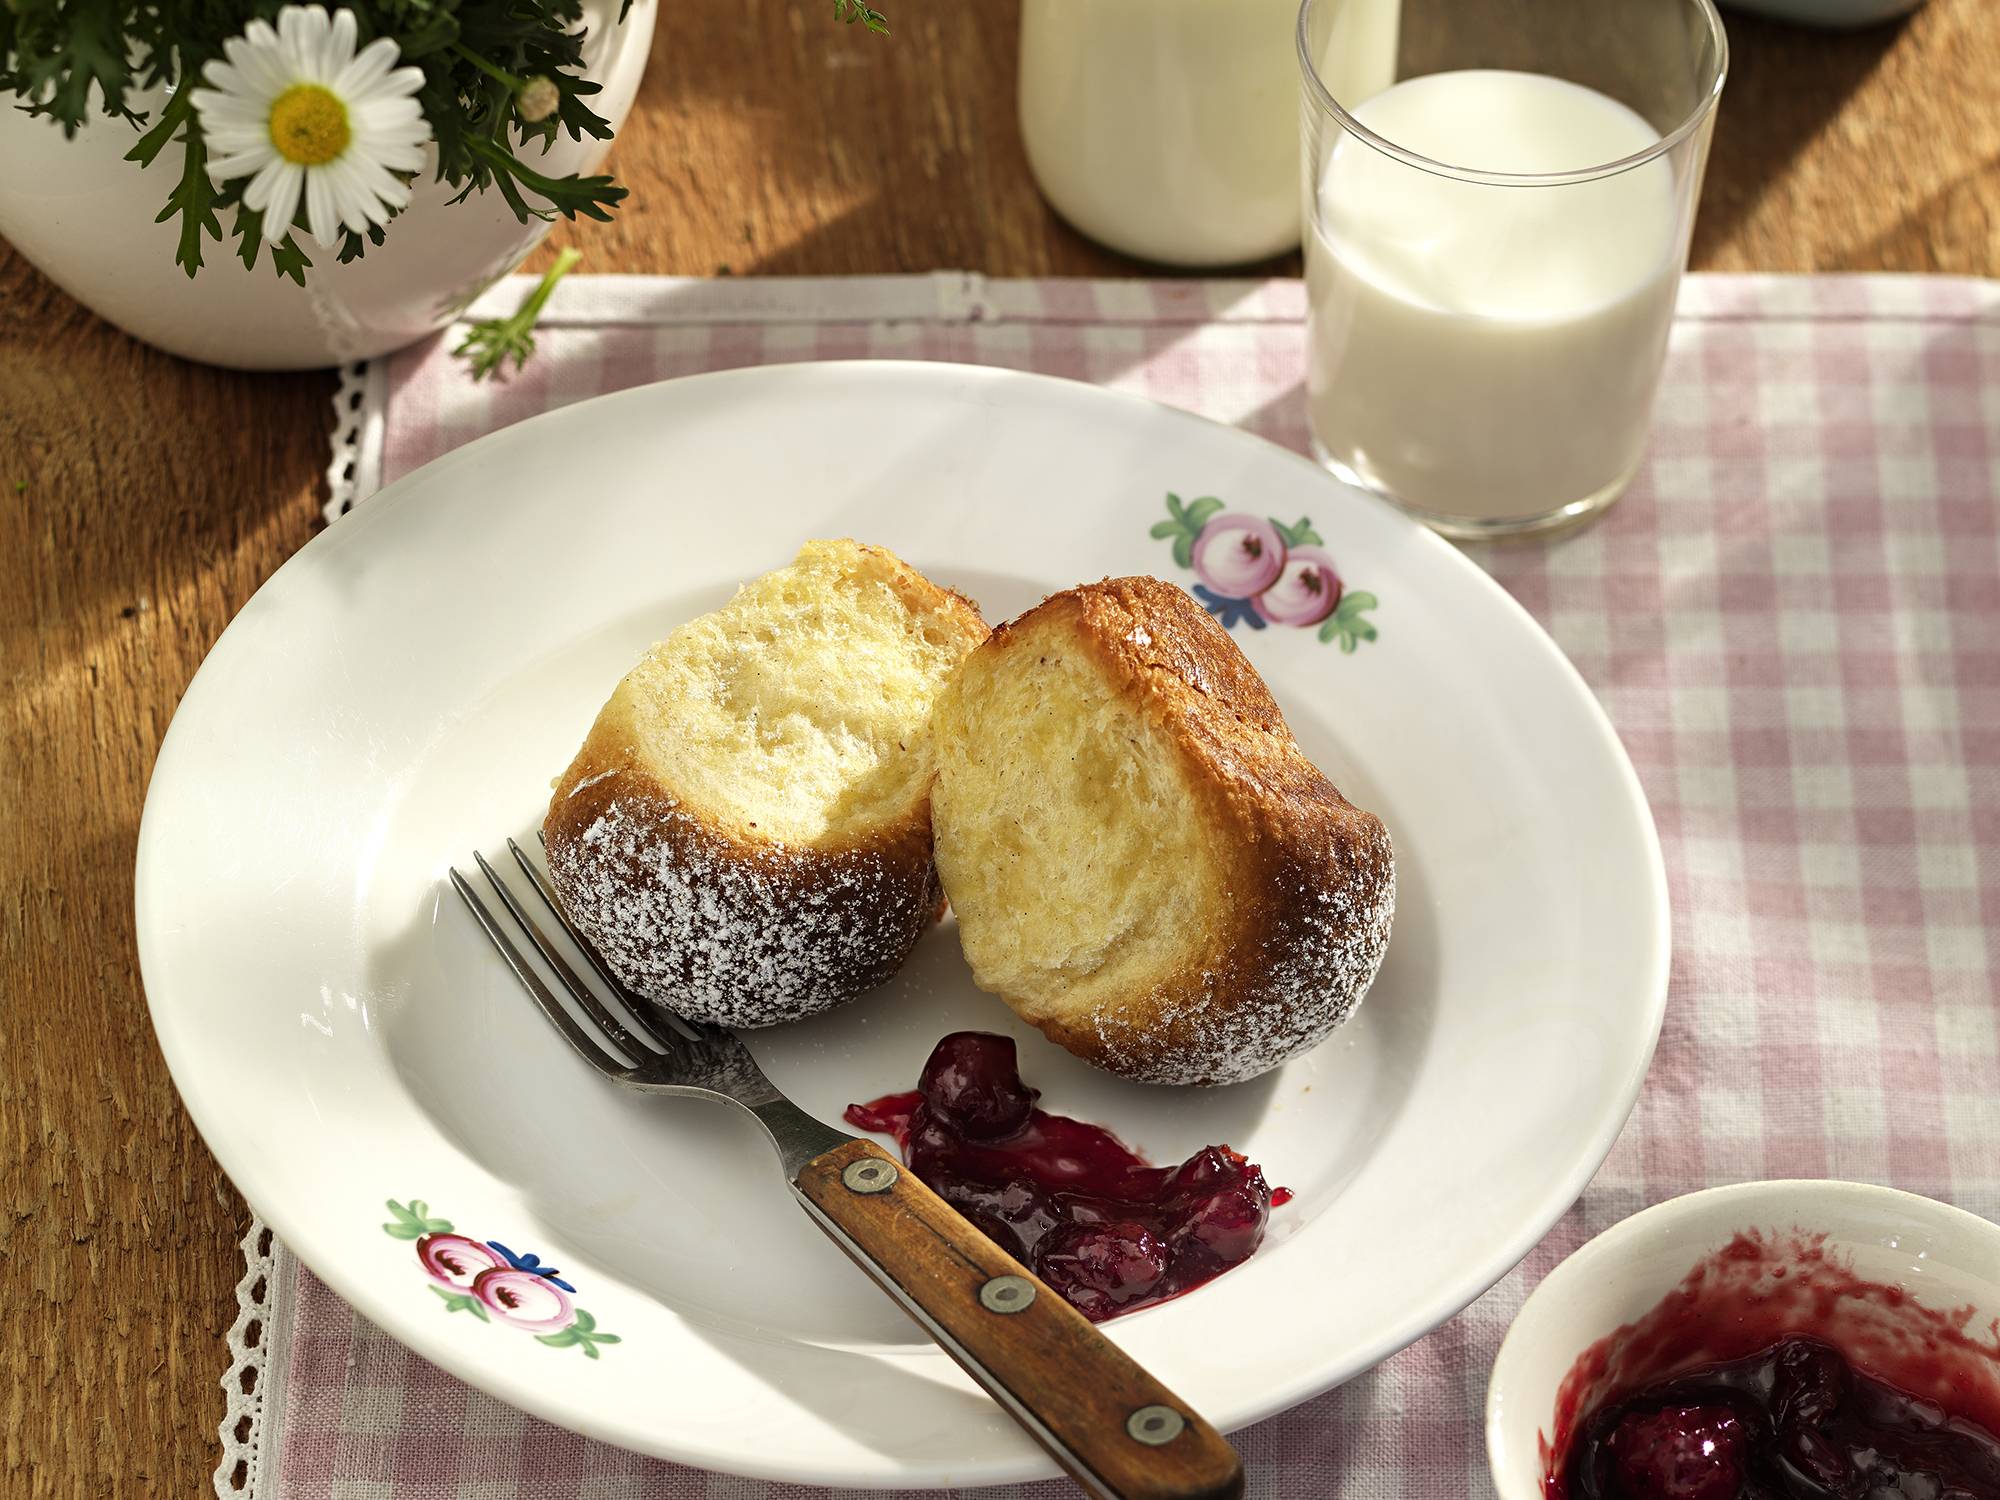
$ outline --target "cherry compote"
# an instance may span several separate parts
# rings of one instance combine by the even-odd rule
[[[1944,1310],[1921,1303],[1900,1285],[1866,1279],[1820,1235],[1747,1229],[1701,1261],[1653,1309],[1584,1350],[1560,1385],[1551,1437],[1542,1438],[1548,1500],[2000,1500],[2000,1325],[1986,1326],[1969,1306]]]
[[[1926,1399],[1902,1391],[1853,1366],[1833,1345],[1808,1335],[1791,1335],[1745,1358],[1694,1369],[1621,1398],[1585,1418],[1570,1454],[1562,1494],[1570,1500],[2000,1500],[2000,1438]]]
[[[1152,1167],[1102,1127],[1035,1108],[1039,1094],[1020,1080],[1013,1040],[989,1033],[958,1032],[941,1039],[922,1070],[918,1090],[848,1107],[844,1119],[860,1129],[894,1135],[917,1176],[1094,1322],[1171,1298],[1204,1283],[1247,1258],[1261,1242],[1274,1196],[1259,1167],[1225,1146],[1207,1146],[1176,1167]]]

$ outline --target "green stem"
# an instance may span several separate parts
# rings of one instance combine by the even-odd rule
[[[526,86],[526,81],[506,71],[465,47],[462,43],[453,42],[450,49],[458,56],[471,63],[482,72],[505,85],[512,92],[517,93]]]
[[[537,319],[559,280],[571,270],[582,257],[582,252],[572,247],[567,247],[559,252],[556,262],[543,276],[540,282],[515,314],[515,318],[525,326],[532,326]]]

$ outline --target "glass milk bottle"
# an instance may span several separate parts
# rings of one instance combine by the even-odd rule
[[[1289,252],[1300,244],[1295,39],[1298,0],[1022,0],[1019,113],[1029,164],[1039,188],[1058,213],[1093,240],[1142,259],[1189,267],[1229,265]],[[1339,69],[1343,88],[1366,93],[1392,80],[1398,0],[1353,0],[1345,16]]]
[[[1406,0],[1393,86],[1365,95],[1325,65],[1350,0],[1305,0],[1298,30],[1304,106],[1309,425],[1316,454],[1337,473],[1394,501],[1445,534],[1465,538],[1535,531],[1598,512],[1621,494],[1641,464],[1728,52],[1720,20],[1709,0]]]

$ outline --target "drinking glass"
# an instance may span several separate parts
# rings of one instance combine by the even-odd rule
[[[1725,34],[1712,0],[1303,0],[1296,31],[1303,86],[1303,214],[1308,307],[1308,419],[1316,456],[1341,477],[1384,496],[1448,536],[1471,538],[1539,531],[1601,511],[1621,494],[1640,465],[1728,58]]]

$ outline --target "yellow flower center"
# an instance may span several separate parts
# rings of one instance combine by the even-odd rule
[[[290,87],[273,102],[267,123],[276,150],[289,161],[308,166],[324,164],[342,155],[352,138],[344,103],[321,84],[301,83]]]

